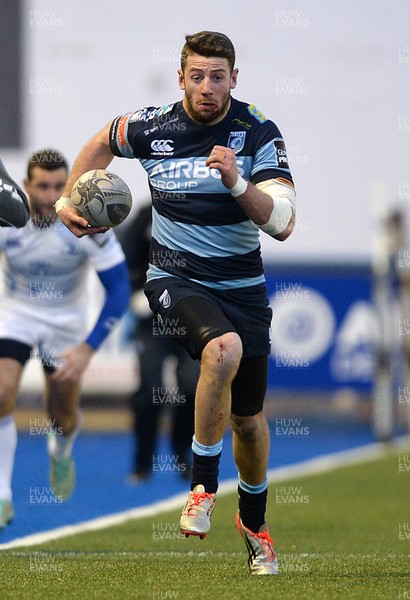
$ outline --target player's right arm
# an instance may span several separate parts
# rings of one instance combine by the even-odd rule
[[[60,219],[70,230],[77,237],[98,233],[106,232],[109,228],[105,227],[89,227],[87,220],[80,216],[76,209],[70,205],[71,201],[70,198],[73,185],[82,174],[93,169],[106,169],[114,157],[110,147],[109,135],[111,122],[87,142],[81,150],[76,159],[71,170],[62,198],[56,203],[56,210]]]

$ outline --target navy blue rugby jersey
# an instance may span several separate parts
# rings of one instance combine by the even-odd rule
[[[219,172],[204,165],[215,144],[232,148],[236,154],[239,174],[255,184],[268,179],[280,177],[292,181],[287,159],[285,144],[278,127],[253,106],[233,99],[225,119],[214,125],[198,125],[189,118],[180,102],[162,107],[147,107],[116,118],[111,126],[110,137],[111,150],[115,156],[138,159],[147,172],[153,205],[153,221],[148,280],[172,275],[195,281],[211,288],[226,289],[257,285],[265,281],[259,241],[259,229],[249,218],[222,183]]]

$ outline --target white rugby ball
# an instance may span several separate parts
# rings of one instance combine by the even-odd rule
[[[75,207],[81,215],[88,221],[91,226],[97,227],[101,226],[114,227],[123,222],[130,212],[132,205],[132,196],[130,190],[125,182],[116,174],[103,169],[89,171],[80,176],[72,188],[71,199]]]

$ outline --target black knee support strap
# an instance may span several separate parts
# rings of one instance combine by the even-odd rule
[[[242,358],[237,374],[232,384],[232,405],[231,412],[238,416],[251,416],[260,412],[263,408],[264,400],[267,388],[268,366],[268,356],[257,356],[255,357],[246,357]]]
[[[236,332],[235,328],[225,316],[221,308],[207,299],[196,296],[192,296],[180,300],[172,311],[171,316],[173,320],[177,320],[179,328],[184,328],[185,332],[184,338],[178,339],[194,359],[200,359],[203,349],[209,341],[226,333],[231,332]]]

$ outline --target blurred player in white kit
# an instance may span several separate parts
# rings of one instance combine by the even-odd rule
[[[4,255],[4,291],[0,301],[0,530],[14,518],[11,484],[17,438],[16,425],[12,414],[19,385],[25,364],[30,357],[40,357],[45,376],[45,400],[51,427],[48,437],[48,450],[50,458],[50,481],[55,495],[64,500],[71,496],[75,483],[75,472],[71,449],[82,425],[79,407],[82,377],[93,355],[128,308],[130,293],[129,277],[123,252],[113,232],[78,239],[61,223],[55,212],[54,206],[66,184],[68,173],[67,161],[57,150],[45,149],[30,156],[25,184],[30,206],[30,220],[23,228],[7,227],[0,228],[0,249]],[[100,313],[92,330],[87,332],[88,309],[89,305],[86,277],[91,264],[104,288],[105,298]]]

